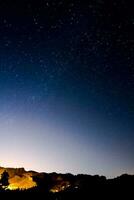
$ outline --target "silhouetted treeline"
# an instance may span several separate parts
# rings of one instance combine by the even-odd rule
[[[125,174],[113,179],[106,179],[106,177],[102,176],[95,175],[95,176],[79,174],[81,175],[64,174],[50,173],[51,174],[43,173],[38,173],[33,176],[33,180],[37,183],[37,187],[25,190],[12,190],[12,191],[1,187],[0,190],[0,195],[5,194],[23,194],[40,195],[41,193],[42,199],[44,196],[46,200],[49,199],[55,200],[80,199],[90,199],[90,197],[101,197],[109,199],[109,198],[116,199],[118,193],[119,197],[123,196],[133,194],[134,178],[134,176]]]

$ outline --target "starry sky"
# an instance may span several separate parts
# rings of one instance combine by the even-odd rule
[[[85,2],[81,0],[40,0],[36,1],[30,0],[11,1],[7,0],[2,0],[0,3],[0,165],[11,167],[24,167],[27,169],[50,172],[75,173],[99,174],[109,177],[113,177],[125,173],[134,174],[134,61],[134,18],[133,7],[130,1],[122,0],[92,0]]]

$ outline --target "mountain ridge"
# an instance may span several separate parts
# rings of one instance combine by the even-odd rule
[[[26,190],[34,188],[39,186],[41,189],[41,186],[44,190],[48,187],[47,184],[49,184],[49,191],[52,192],[58,192],[66,190],[69,188],[74,188],[76,189],[86,187],[91,184],[101,183],[105,184],[108,183],[112,184],[116,182],[117,183],[121,181],[122,183],[126,181],[123,180],[133,179],[134,181],[134,175],[124,174],[121,175],[114,178],[107,179],[105,176],[94,175],[82,174],[75,175],[68,173],[65,174],[53,172],[51,173],[42,172],[38,172],[31,170],[26,171],[24,167],[19,168],[5,167],[0,167],[0,177],[4,171],[8,172],[9,176],[9,184],[7,189],[12,190],[18,190],[16,189],[22,190]]]

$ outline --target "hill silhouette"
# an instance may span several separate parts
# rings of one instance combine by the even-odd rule
[[[46,199],[77,199],[86,197],[97,196],[105,198],[107,193],[112,197],[116,199],[117,192],[120,196],[122,195],[126,195],[130,194],[133,190],[134,180],[134,175],[124,174],[118,177],[112,179],[108,179],[104,176],[94,175],[88,175],[80,174],[76,175],[70,174],[62,174],[54,172],[52,173],[44,173],[46,172],[41,173],[33,171],[27,171],[23,168],[6,168],[0,167],[0,178],[4,172],[8,172],[8,184],[6,188],[2,186],[1,182],[0,189],[0,195],[7,193],[18,194],[39,194],[39,193],[44,195]]]

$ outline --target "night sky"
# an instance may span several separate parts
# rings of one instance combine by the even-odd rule
[[[134,13],[132,4],[127,0],[91,0],[86,3],[82,0],[70,0],[66,1],[60,0],[22,0],[16,1],[1,0],[0,3],[0,165],[11,167],[23,167],[34,170],[49,172],[76,173],[98,174],[113,177],[125,173],[134,173]]]

